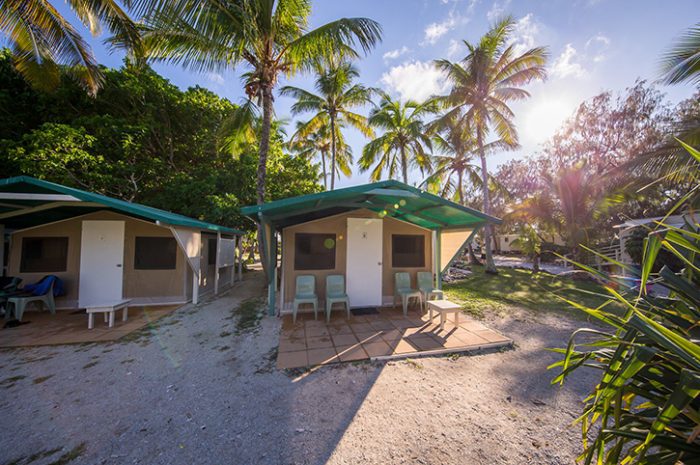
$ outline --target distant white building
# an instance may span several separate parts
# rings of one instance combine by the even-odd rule
[[[520,252],[521,251],[517,243],[513,244],[520,236],[517,234],[499,234],[496,238],[499,252],[504,253]],[[565,243],[558,234],[541,234],[542,238],[547,242],[556,244],[557,245],[565,245]]]
[[[681,227],[685,225],[687,220],[693,220],[690,222],[698,223],[698,218],[693,214],[688,214],[684,215],[674,215],[666,218],[662,217],[655,217],[635,219],[631,219],[623,223],[613,226],[618,230],[617,234],[619,239],[619,249],[615,258],[624,264],[631,265],[635,263],[626,251],[626,242],[631,236],[634,229],[640,226],[647,225],[651,228],[656,227],[655,222],[659,222],[663,220],[663,224],[675,227]]]

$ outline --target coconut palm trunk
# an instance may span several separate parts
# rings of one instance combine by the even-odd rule
[[[327,170],[326,165],[326,159],[327,153],[324,151],[322,151],[321,154],[322,170],[323,174],[324,186],[324,190],[328,190]]]
[[[335,183],[336,163],[336,148],[335,115],[331,114],[330,117],[331,141],[331,167],[330,165],[331,173],[331,190],[334,190]]]
[[[485,213],[490,215],[491,210],[490,199],[490,193],[488,183],[488,175],[486,158],[481,130],[477,135],[477,140],[478,148],[481,164],[482,177],[483,207]],[[491,223],[487,223],[484,229],[485,257],[486,258],[485,269],[485,273],[498,274],[492,255],[492,240],[493,232]]]
[[[401,150],[401,156],[402,172],[403,182],[408,185],[408,160],[407,158],[405,145],[402,145]]]

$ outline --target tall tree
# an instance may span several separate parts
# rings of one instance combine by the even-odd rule
[[[57,86],[60,75],[59,64],[68,66],[71,75],[79,80],[90,94],[94,95],[102,84],[104,77],[89,45],[71,24],[48,0],[0,0],[0,31],[6,36],[12,51],[14,66],[25,78],[36,87],[44,89],[52,89]],[[125,45],[138,54],[140,49],[140,40],[137,27],[117,1],[108,0],[68,0],[67,3],[82,23],[95,35],[100,34],[102,25],[106,25],[111,32],[121,36]],[[125,0],[122,4],[134,6],[144,2]]]
[[[339,143],[342,138],[341,129],[347,126],[352,126],[368,137],[372,136],[373,132],[369,126],[365,117],[352,111],[352,109],[370,103],[372,90],[360,84],[353,83],[359,76],[359,71],[351,63],[343,62],[337,65],[332,64],[327,67],[318,66],[315,84],[316,94],[297,87],[286,86],[281,89],[281,94],[295,98],[296,101],[291,108],[293,114],[313,112],[314,116],[308,121],[306,130],[300,130],[307,133],[327,122],[331,141],[331,152],[330,169],[331,178],[330,189],[334,190],[336,174],[340,171],[338,161]],[[345,161],[347,161],[347,147],[343,146]]]
[[[665,82],[669,84],[675,84],[688,81],[694,84],[700,84],[700,23],[697,23],[686,31],[666,52],[662,57],[662,68]]]
[[[206,72],[217,72],[233,68],[242,62],[246,64],[249,71],[244,74],[246,95],[262,107],[262,124],[259,142],[259,162],[257,174],[257,203],[262,204],[265,200],[265,184],[270,138],[270,130],[273,113],[273,92],[281,74],[291,75],[310,69],[321,59],[331,60],[339,55],[346,57],[356,57],[359,53],[352,47],[359,46],[366,54],[381,38],[381,26],[368,18],[342,18],[309,31],[308,21],[311,10],[311,0],[282,1],[278,0],[238,0],[224,3],[214,0],[205,0],[194,3],[188,0],[174,0],[169,2],[160,2],[160,8],[156,9],[145,18],[144,41],[146,56],[151,59],[180,64],[188,68]]]
[[[503,142],[513,147],[518,146],[518,135],[513,122],[514,114],[508,105],[512,101],[528,98],[530,94],[521,87],[534,80],[546,78],[545,66],[547,55],[546,48],[537,47],[518,54],[514,45],[507,44],[516,22],[510,16],[496,23],[476,44],[464,41],[469,53],[461,62],[454,63],[447,60],[440,60],[436,62],[437,67],[447,75],[452,85],[449,94],[442,99],[450,107],[444,118],[466,121],[474,130],[484,178],[488,178],[486,159],[486,140],[492,129]],[[493,231],[491,224],[485,227],[486,272],[493,273],[497,272],[493,261],[491,239]],[[483,206],[485,214],[491,213],[490,195],[487,183],[483,183]]]
[[[408,176],[409,168],[415,166],[424,174],[431,170],[431,161],[429,151],[433,149],[429,131],[423,119],[427,115],[437,111],[435,103],[431,100],[421,103],[411,100],[404,102],[393,100],[387,93],[382,93],[381,100],[378,107],[372,110],[368,119],[370,126],[384,132],[365,146],[359,164],[361,172],[372,169],[370,178],[375,181],[381,179],[383,172],[388,171],[389,178],[394,178],[400,170],[403,182],[408,184]]]

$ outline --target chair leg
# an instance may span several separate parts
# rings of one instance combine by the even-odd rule
[[[317,320],[318,313],[317,304],[316,302],[313,303],[314,315],[314,319]]]
[[[19,302],[15,304],[15,310],[14,308],[15,313],[15,317],[18,321],[22,321],[23,314],[26,306],[26,302],[24,300],[20,300]]]
[[[295,303],[293,306],[293,324],[297,323],[296,322],[297,315],[298,309],[298,304]]]
[[[403,312],[404,317],[408,316],[407,315],[408,305],[408,300],[409,300],[408,296],[402,296],[402,300]]]
[[[351,313],[349,303],[350,302],[346,301],[345,304],[347,312],[347,319],[349,320],[351,317]]]
[[[93,329],[94,327],[94,313],[88,313],[88,329]]]

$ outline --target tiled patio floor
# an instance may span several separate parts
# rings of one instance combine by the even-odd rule
[[[84,311],[58,310],[54,316],[46,311],[28,311],[24,314],[23,321],[30,323],[12,328],[3,328],[5,321],[0,317],[0,348],[47,345],[114,341],[151,323],[176,310],[181,305],[166,305],[168,306],[134,307],[129,307],[128,318],[127,322],[122,322],[122,310],[116,313],[114,327],[110,328],[104,321],[101,314],[95,315],[95,326],[92,330],[87,329],[88,317]]]
[[[467,351],[511,345],[511,340],[462,314],[459,326],[455,326],[450,315],[443,331],[439,330],[439,315],[434,314],[433,322],[429,321],[428,314],[421,315],[417,310],[410,310],[405,318],[399,308],[381,308],[378,315],[352,316],[348,321],[344,312],[333,312],[330,323],[326,324],[324,315],[319,314],[319,319],[314,321],[313,314],[299,314],[295,325],[290,314],[284,316],[280,336],[277,366],[281,369],[302,367],[367,359],[382,359]]]

